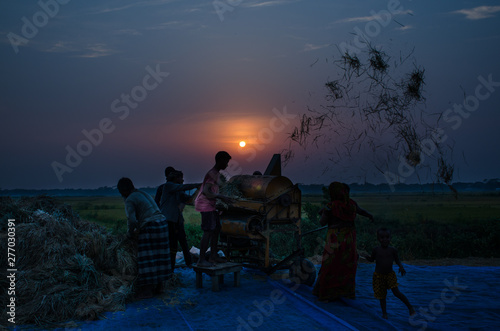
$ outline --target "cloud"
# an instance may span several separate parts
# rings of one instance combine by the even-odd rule
[[[44,52],[57,53],[74,52],[78,50],[74,45],[73,43],[61,41],[58,41],[47,49]]]
[[[56,53],[73,53],[73,56],[77,57],[86,58],[96,58],[110,55],[116,53],[116,52],[104,44],[100,43],[90,44],[83,48],[77,46],[73,43],[69,42],[59,41],[54,44],[45,50],[45,52]]]
[[[367,22],[375,20],[385,20],[388,18],[384,17],[383,17],[378,14],[374,14],[374,15],[367,16],[353,17],[340,20],[336,21],[336,23],[343,23],[362,22]],[[403,10],[405,11],[400,11],[394,14],[395,15],[393,16],[409,14],[407,15],[413,15],[413,11],[411,10]]]
[[[116,53],[116,51],[101,43],[90,44],[83,48],[78,46],[71,42],[59,41],[54,44],[48,48],[43,51],[50,53],[73,53],[72,55],[76,57],[90,58],[94,58],[106,56]]]
[[[173,21],[171,21],[160,23],[156,25],[147,27],[146,30],[161,30],[173,28],[175,27],[180,28],[185,27],[185,26],[187,23],[183,21],[175,20]]]
[[[76,57],[91,58],[96,58],[110,55],[116,52],[109,48],[104,44],[99,44],[88,45],[84,52],[85,53]]]
[[[410,25],[403,25],[396,29],[397,30],[403,31],[407,30],[415,28],[414,27]]]
[[[276,6],[285,4],[289,4],[293,2],[299,2],[300,0],[293,1],[287,0],[270,0],[272,1],[259,2],[248,4],[244,7],[255,8],[265,7]]]
[[[454,14],[461,14],[465,15],[465,18],[471,20],[475,20],[489,18],[496,16],[494,14],[500,11],[500,6],[480,6],[475,8],[467,9],[463,9],[452,12]]]
[[[156,31],[170,29],[185,30],[183,31],[190,29],[203,29],[207,28],[207,26],[200,23],[200,22],[185,20],[186,21],[177,20],[173,20],[175,21],[171,21],[159,23],[155,25],[149,26],[144,28],[144,30],[152,31]]]
[[[126,35],[141,36],[142,34],[142,33],[135,29],[122,29],[118,30],[115,30],[113,33],[113,34],[118,35]]]
[[[316,45],[310,43],[306,43],[304,47],[303,51],[307,52],[309,51],[313,51],[324,48],[330,46],[330,44],[326,44]]]
[[[171,3],[177,0],[151,0],[149,1],[141,1],[133,3],[119,7],[109,8],[102,9],[97,11],[96,14],[100,14],[112,12],[120,11],[136,7],[141,7],[156,6]]]

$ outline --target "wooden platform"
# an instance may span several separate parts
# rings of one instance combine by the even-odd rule
[[[211,276],[212,288],[213,291],[220,291],[220,284],[223,284],[225,274],[233,272],[234,274],[234,286],[239,288],[240,282],[240,272],[243,266],[242,264],[226,262],[227,263],[221,263],[211,267],[199,267],[193,264],[193,269],[196,273],[196,288],[203,288],[203,283],[202,285],[203,279],[202,274],[205,273],[210,276]]]

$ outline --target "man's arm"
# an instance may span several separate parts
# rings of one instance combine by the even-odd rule
[[[204,185],[203,189],[203,193],[207,198],[212,199],[218,199],[222,200],[227,203],[231,203],[235,200],[230,197],[223,195],[219,194],[215,194],[212,190],[212,188],[214,184],[209,182],[206,182]]]
[[[206,197],[210,199],[214,199],[217,198],[217,194],[215,194],[212,190],[212,188],[214,184],[209,182],[206,182],[203,188],[203,193]]]
[[[154,199],[157,205],[160,206],[161,198],[164,184],[163,184],[158,187],[155,195],[155,199]]]
[[[162,208],[171,193],[181,192],[197,188],[202,184],[179,184],[171,182],[168,182],[163,185],[163,187],[160,201],[158,205],[161,210]]]
[[[198,188],[201,186],[201,183],[185,184],[170,183],[168,190],[170,192],[175,192],[186,191]]]
[[[127,218],[127,225],[128,227],[127,236],[131,236],[136,229],[138,228],[139,224],[138,220],[136,218],[135,207],[133,203],[128,199],[125,202],[125,210]]]

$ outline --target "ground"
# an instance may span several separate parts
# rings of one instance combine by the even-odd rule
[[[485,267],[486,266],[500,266],[500,258],[493,258],[471,257],[466,258],[456,258],[434,259],[422,259],[406,261],[401,261],[405,264],[420,266],[424,265],[427,266],[450,266],[454,265],[471,266]],[[307,258],[310,260],[316,265],[321,265],[321,254],[316,256]],[[358,261],[361,263],[369,263],[362,258]]]
[[[455,265],[484,267],[485,266],[500,266],[500,258],[491,258],[471,257],[466,258],[460,258],[432,259],[426,259],[406,261],[402,261],[403,263],[412,265],[441,266],[450,266]]]

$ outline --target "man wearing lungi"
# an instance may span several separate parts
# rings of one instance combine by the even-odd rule
[[[145,192],[134,188],[132,181],[128,178],[121,178],[117,185],[118,190],[125,200],[125,207],[128,223],[127,237],[137,239],[137,249],[138,277],[135,282],[137,298],[143,299],[152,297],[154,293],[160,292],[164,281],[168,279],[172,273],[170,258],[168,224],[153,198]]]

